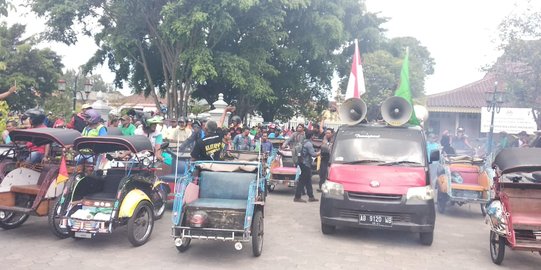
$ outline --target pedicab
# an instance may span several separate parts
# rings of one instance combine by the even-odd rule
[[[448,155],[442,162],[442,169],[438,172],[437,187],[437,207],[439,212],[443,214],[448,206],[456,205],[460,206],[471,203],[479,204],[483,216],[485,216],[485,204],[491,199],[491,183],[490,176],[492,173],[490,167],[485,166],[485,159],[464,155],[456,156]]]
[[[188,170],[189,164],[191,159],[190,152],[186,151],[178,151],[174,148],[167,147],[164,151],[164,161],[160,170],[156,173],[159,179],[164,182],[169,186],[170,193],[168,195],[168,199],[174,199],[174,192],[175,182],[178,178],[183,176]]]
[[[495,264],[501,264],[504,258],[506,245],[513,250],[519,250],[537,252],[541,255],[541,158],[541,148],[508,148],[501,151],[496,157],[493,166],[496,172],[493,187],[495,191],[495,198],[487,206],[487,223],[491,226],[490,237],[490,252],[492,260]]]
[[[296,182],[297,169],[293,161],[291,149],[281,149],[281,146],[286,139],[269,139],[273,144],[273,148],[276,152],[275,151],[274,157],[270,163],[270,172],[268,182],[268,191],[270,192],[274,191],[275,187],[278,185],[285,185],[289,187],[294,187]]]
[[[98,235],[105,235],[110,234],[120,226],[127,225],[128,239],[133,246],[139,246],[145,244],[150,237],[154,226],[154,221],[161,218],[164,214],[169,187],[157,178],[152,146],[147,136],[104,136],[100,137],[81,137],[75,140],[74,147],[79,153],[79,162],[84,166],[90,166],[94,169],[89,173],[79,172],[70,176],[63,193],[55,205],[52,217],[61,221],[51,227],[52,233],[61,238],[73,237],[78,238],[92,238]],[[126,159],[126,151],[130,153],[131,158]]]
[[[5,145],[0,145],[0,183],[1,183],[5,176],[12,170],[16,168],[15,155],[15,149],[17,149],[12,146],[14,145],[7,144],[3,144]]]
[[[26,146],[25,142],[31,142],[36,146],[49,145],[56,144],[57,147],[64,148],[71,146],[76,138],[80,136],[80,132],[73,130],[69,130],[46,128],[36,128],[34,129],[15,130],[10,132],[10,136],[13,142],[10,146],[9,152],[13,155],[14,159],[9,161],[5,159],[8,155],[2,155],[3,169],[8,169],[7,163],[15,166],[7,172],[0,184],[0,226],[4,229],[13,229],[19,227],[27,220],[30,215],[35,216],[47,216],[52,203],[62,192],[64,185],[63,183],[57,184],[55,180],[58,176],[60,160],[56,156],[52,155],[55,152],[51,150],[45,160],[37,164],[26,163],[26,159],[30,153]]]
[[[253,255],[257,257],[261,254],[263,246],[263,240],[265,193],[264,171],[261,156],[256,161],[249,161],[241,160],[249,156],[239,153],[232,153],[237,159],[226,161],[198,161],[191,163],[188,174],[177,181],[175,191],[175,197],[172,218],[173,223],[172,234],[176,248],[180,252],[185,252],[190,246],[192,239],[227,241],[235,243],[235,249],[239,250],[243,249],[243,243],[251,242]]]

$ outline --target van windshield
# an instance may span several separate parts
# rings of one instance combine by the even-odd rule
[[[408,136],[398,137],[400,136],[384,137],[377,135],[366,135],[354,134],[354,136],[343,136],[335,141],[332,159],[332,163],[355,164],[359,164],[364,163],[378,165],[393,165],[416,166],[425,166],[425,160],[424,155],[425,151],[423,148],[422,141]]]

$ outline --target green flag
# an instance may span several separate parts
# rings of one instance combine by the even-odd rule
[[[413,104],[409,80],[409,50],[406,50],[406,54],[403,63],[401,73],[401,78],[399,88],[396,90],[395,95],[396,96],[404,98],[412,107],[413,109]],[[413,125],[420,125],[420,121],[418,119],[415,114],[415,111],[413,110],[409,123]]]

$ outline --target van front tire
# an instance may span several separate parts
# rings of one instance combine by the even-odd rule
[[[420,240],[421,244],[425,245],[426,246],[431,246],[433,242],[434,233],[433,231],[431,232],[426,232],[420,233]]]
[[[321,229],[323,234],[325,235],[329,235],[334,234],[336,230],[336,226],[329,225],[327,224],[321,223]]]

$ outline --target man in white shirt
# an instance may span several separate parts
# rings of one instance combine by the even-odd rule
[[[186,126],[186,119],[182,118],[178,120],[178,127],[176,124],[176,120],[175,123],[168,130],[166,138],[169,141],[171,146],[176,146],[177,142],[181,143],[188,139],[191,135],[192,134],[192,130],[188,129]]]

